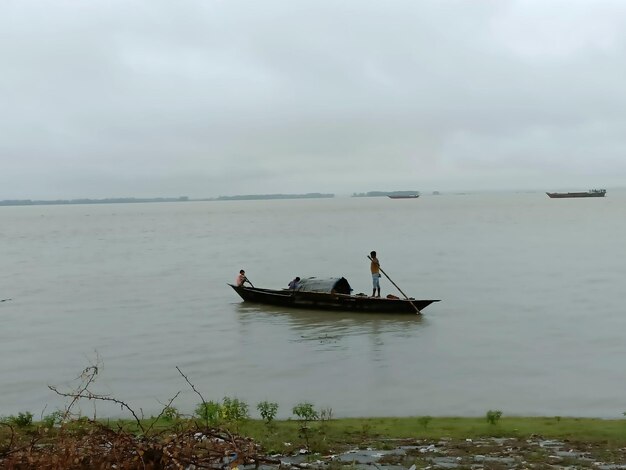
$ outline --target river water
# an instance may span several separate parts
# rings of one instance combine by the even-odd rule
[[[626,285],[626,190],[609,190],[606,198],[552,200],[541,192],[425,195],[415,200],[337,197],[331,199],[0,207],[0,301],[0,331],[0,416],[26,411],[44,415],[66,403],[48,385],[68,391],[78,385],[77,377],[90,363],[102,366],[93,390],[119,399],[150,416],[179,391],[175,406],[189,414],[200,400],[176,369],[177,365],[208,401],[228,396],[247,401],[254,416],[259,400],[278,401],[280,417],[288,417],[292,406],[307,400],[319,408],[332,408],[334,416],[481,415],[493,408],[509,415],[620,417],[626,406],[624,289]],[[228,285],[242,267],[256,287],[284,288],[294,276],[346,276],[357,294],[372,289],[367,254],[376,249],[384,271],[408,296],[443,300],[426,308],[421,316],[314,312],[245,304]],[[97,413],[116,416],[124,412],[98,404]],[[383,276],[382,295],[399,292]],[[83,413],[94,413],[90,404],[83,404]]]

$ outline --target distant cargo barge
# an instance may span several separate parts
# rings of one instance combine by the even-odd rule
[[[551,198],[572,198],[595,197],[605,197],[606,191],[605,189],[595,189],[585,192],[579,192],[557,193],[553,193],[547,192],[546,194]]]

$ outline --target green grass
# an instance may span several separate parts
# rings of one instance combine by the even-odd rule
[[[309,423],[309,441],[311,450],[323,453],[358,446],[371,446],[381,448],[394,444],[388,441],[395,439],[438,439],[442,438],[459,439],[490,437],[512,437],[525,438],[535,434],[548,439],[570,440],[584,442],[603,442],[612,447],[626,445],[626,420],[609,420],[582,418],[540,417],[517,418],[513,417],[502,417],[495,426],[483,418],[432,417],[425,426],[421,417],[402,418],[347,418],[321,422],[317,421]],[[307,442],[300,432],[300,423],[296,420],[277,420],[268,425],[261,420],[249,420],[238,424],[238,434],[250,437],[259,442],[268,453],[290,452],[305,446]],[[168,420],[162,419],[151,428],[156,432],[177,427],[181,428],[193,423],[187,419]],[[130,431],[137,432],[137,423],[129,420],[105,420],[102,422],[115,429],[121,426]],[[8,427],[0,426],[0,444],[10,436]],[[30,427],[20,428],[20,432],[28,433],[42,424],[34,422]],[[144,420],[143,425],[147,430],[154,421]],[[71,425],[80,428],[80,421]],[[202,420],[194,420],[201,425]],[[290,447],[284,443],[292,443]]]
[[[351,442],[366,439],[435,439],[445,437],[455,439],[490,437],[527,437],[534,434],[553,439],[569,439],[595,442],[600,441],[614,441],[626,444],[626,419],[607,420],[591,418],[507,417],[501,418],[496,426],[489,424],[484,417],[477,418],[449,417],[433,417],[425,428],[418,416],[405,418],[350,418],[334,419],[329,422],[313,422],[309,424],[313,432],[326,434],[329,439]],[[240,433],[259,440],[271,436],[276,440],[296,441],[300,424],[297,420],[276,420],[269,426],[260,420],[249,420],[240,425]],[[163,429],[172,425],[172,421],[161,420],[154,429]],[[111,425],[120,423],[131,428],[136,427],[133,421],[110,421]],[[144,427],[148,427],[152,421],[146,419]]]
[[[373,445],[384,446],[384,441],[391,439],[438,439],[442,438],[459,439],[477,439],[483,437],[514,437],[525,438],[536,434],[548,439],[572,440],[587,442],[603,442],[621,446],[626,445],[626,420],[608,420],[584,418],[530,417],[526,418],[502,417],[496,425],[489,424],[485,418],[432,418],[425,427],[419,416],[407,418],[356,418],[334,419],[326,423],[315,422],[311,424],[311,448],[322,447],[340,447],[360,445]],[[240,425],[239,432],[253,438],[268,448],[277,452],[285,449],[284,442],[290,442],[295,446],[304,446],[304,439],[298,434],[299,424],[296,420],[276,421],[269,427],[261,421],[252,420]]]

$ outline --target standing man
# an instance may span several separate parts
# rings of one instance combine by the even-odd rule
[[[380,271],[380,264],[377,258],[375,251],[371,251],[370,255],[371,263],[370,268],[372,276],[373,286],[373,292],[372,297],[380,297],[380,283],[379,281],[381,276]]]

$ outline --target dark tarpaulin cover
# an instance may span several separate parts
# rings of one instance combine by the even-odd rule
[[[310,277],[301,279],[296,290],[301,291],[329,293],[333,292],[337,293],[350,295],[352,289],[347,281],[344,277],[338,278],[322,278]]]

